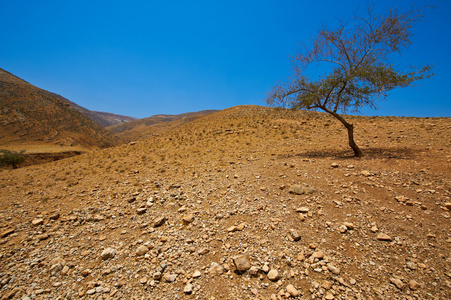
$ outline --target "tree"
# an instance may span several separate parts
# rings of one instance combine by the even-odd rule
[[[293,67],[292,76],[285,83],[275,85],[268,94],[266,100],[268,104],[297,109],[320,109],[330,114],[340,121],[348,131],[349,144],[357,158],[364,154],[354,141],[354,125],[347,122],[339,112],[344,113],[349,110],[357,112],[363,107],[368,106],[374,109],[376,100],[384,99],[389,91],[395,88],[411,86],[414,81],[432,76],[431,72],[431,66],[427,65],[421,67],[413,68],[407,72],[402,72],[400,67],[393,64],[396,53],[400,54],[402,50],[411,44],[412,26],[422,18],[421,11],[412,9],[406,12],[391,10],[383,14],[375,15],[373,8],[369,6],[364,16],[355,15],[353,19],[340,23],[337,29],[322,28],[314,38],[312,44],[308,47],[301,47],[299,53],[292,57]],[[311,74],[312,69],[317,72],[321,71],[320,75]]]
[[[0,150],[0,165],[10,165],[14,168],[12,169],[17,169],[19,164],[23,163],[26,159],[24,155],[23,156],[24,151],[17,152],[15,151],[4,150]]]

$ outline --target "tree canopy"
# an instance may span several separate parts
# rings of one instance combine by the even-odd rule
[[[350,110],[355,112],[366,106],[376,108],[375,102],[386,97],[391,90],[398,87],[406,87],[418,80],[431,76],[431,66],[427,65],[406,70],[396,64],[396,53],[400,54],[405,48],[411,44],[412,28],[422,17],[420,10],[412,9],[408,11],[392,10],[382,14],[375,14],[373,9],[370,5],[364,15],[355,15],[353,19],[341,22],[337,28],[333,29],[323,27],[314,38],[312,43],[306,47],[301,47],[300,51],[292,58],[293,64],[292,76],[284,83],[275,85],[269,93],[266,100],[268,104],[297,109],[320,109],[335,116],[348,130],[349,144],[354,151],[355,156],[362,156],[362,152],[355,143],[353,137],[353,124],[349,124],[340,114]],[[321,74],[317,75],[309,73],[310,69],[319,70]]]

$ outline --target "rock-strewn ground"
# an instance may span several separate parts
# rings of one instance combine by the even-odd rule
[[[0,171],[0,298],[5,299],[375,299],[449,299],[451,295],[451,223],[450,219],[451,199],[451,119],[349,117],[356,127],[356,140],[367,155],[361,159],[352,158],[347,146],[346,135],[338,123],[324,114],[281,110],[250,106],[228,109],[143,141],[86,154],[52,163]]]

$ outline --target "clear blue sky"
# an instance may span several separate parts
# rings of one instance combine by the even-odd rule
[[[339,18],[349,18],[358,7],[365,8],[366,0],[261,0],[257,1],[233,0],[214,1],[210,0],[150,0],[146,1],[84,0],[71,1],[53,0],[0,0],[0,67],[39,87],[59,94],[89,109],[117,113],[141,118],[157,114],[172,114],[209,109],[221,109],[242,104],[265,105],[264,98],[274,83],[285,79],[291,72],[290,55],[295,53],[299,42],[308,42],[323,24],[334,26]],[[399,60],[404,65],[433,64],[435,77],[417,83],[417,87],[396,90],[384,101],[379,104],[380,110],[363,110],[364,115],[425,116],[451,116],[451,95],[449,91],[451,63],[451,0],[375,0],[377,10],[391,7],[408,8],[414,1],[418,6],[437,5],[437,9],[427,9],[425,19],[414,28],[413,44]]]

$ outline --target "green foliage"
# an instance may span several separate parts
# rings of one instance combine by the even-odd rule
[[[0,150],[0,165],[11,165],[14,169],[18,168],[19,165],[24,162],[26,158],[23,154],[25,152],[24,150],[19,152],[7,150]]]

